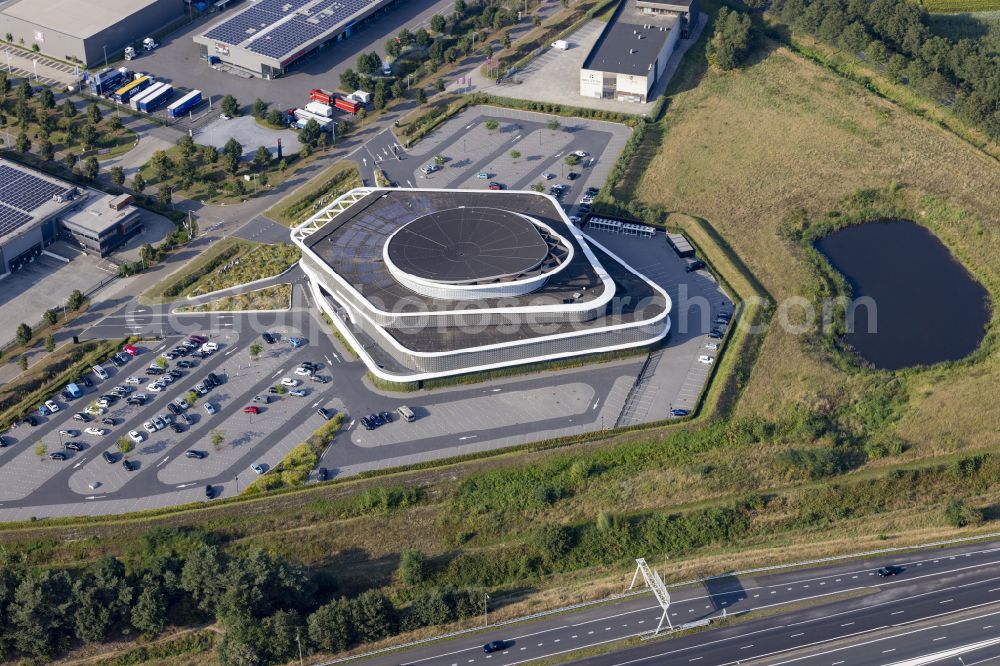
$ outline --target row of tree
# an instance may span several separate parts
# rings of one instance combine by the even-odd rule
[[[242,666],[283,663],[299,655],[320,651],[340,651],[359,643],[378,640],[402,630],[443,623],[481,612],[481,595],[452,589],[424,588],[402,609],[380,592],[372,589],[354,598],[336,596],[328,583],[303,567],[254,549],[230,556],[201,533],[159,527],[144,535],[143,548],[127,565],[114,557],[104,557],[82,570],[44,569],[29,571],[10,562],[0,563],[0,661],[19,657],[48,658],[83,644],[144,635],[153,637],[169,626],[189,626],[214,620],[223,624],[226,633],[219,650],[221,664]],[[408,556],[405,579],[415,583],[423,580],[421,557]]]
[[[1000,70],[1000,54],[993,53],[978,39],[964,39],[954,42],[932,33],[927,13],[918,3],[893,0],[775,0],[771,10],[793,26],[833,45],[863,56],[886,71],[895,81],[910,84],[923,94],[945,105],[953,105],[956,112],[967,121],[981,128],[995,139],[1000,138],[1000,85],[997,74]]]

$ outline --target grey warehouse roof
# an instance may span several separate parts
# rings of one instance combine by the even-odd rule
[[[642,14],[630,8],[612,19],[612,23],[601,36],[583,64],[583,69],[608,72],[646,76],[668,37],[669,31],[674,28],[678,20],[676,16],[668,15],[652,15]]]
[[[59,32],[82,39],[96,34],[159,1],[160,0],[20,0],[3,9],[0,13]]]

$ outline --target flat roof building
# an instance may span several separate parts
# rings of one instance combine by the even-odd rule
[[[678,11],[668,11],[663,8],[653,9],[646,5],[657,4],[652,0],[624,0],[608,22],[584,61],[580,74],[580,95],[588,97],[643,103],[651,100],[652,92],[678,43],[685,23],[684,15]]]
[[[11,33],[14,42],[30,47],[36,44],[41,52],[60,59],[79,61],[88,67],[104,63],[108,57],[115,58],[128,46],[150,35],[161,32],[184,17],[184,0],[20,0],[0,10],[0,34]]]
[[[11,161],[0,159],[0,276],[15,271],[39,255],[48,246],[63,237],[69,236],[82,246],[103,256],[117,247],[141,227],[140,212],[128,202],[99,191],[79,187]]]
[[[376,376],[389,381],[407,382],[656,344],[669,333],[671,301],[666,292],[573,226],[552,196],[526,191],[482,191],[390,188],[358,188],[348,192],[292,231],[292,239],[302,251],[301,264],[315,301]]]
[[[323,45],[349,37],[353,26],[389,4],[395,0],[249,0],[244,5],[213,24],[193,38],[204,59],[215,58],[228,65],[269,79],[281,76],[293,62]]]

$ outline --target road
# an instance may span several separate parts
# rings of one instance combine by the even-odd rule
[[[948,615],[1000,601],[1000,543],[996,542],[858,560],[756,576],[734,576],[711,579],[696,585],[671,590],[670,620],[676,625],[720,619],[722,615],[748,615],[739,622],[674,638],[647,641],[625,649],[579,659],[575,663],[606,666],[695,663],[699,666],[744,663],[809,647],[818,648],[837,638],[864,636],[881,639],[877,632],[902,633],[902,627],[935,618],[932,638],[951,633],[959,641],[978,634],[980,640],[1000,634],[981,627],[994,624],[991,620],[950,632]],[[482,663],[510,666],[544,659],[571,658],[573,651],[606,646],[653,631],[662,612],[650,593],[508,626],[366,659],[373,666],[408,664],[455,666]],[[889,564],[905,567],[903,573],[888,579],[875,576],[876,568]],[[485,656],[481,645],[492,640],[506,641],[505,650]],[[809,663],[833,665],[840,657]],[[877,650],[901,650],[889,642]],[[796,604],[796,610],[779,613],[788,604]],[[889,657],[878,660],[858,663],[889,663]],[[858,649],[858,654],[871,655],[873,649]],[[768,616],[753,617],[764,610]]]

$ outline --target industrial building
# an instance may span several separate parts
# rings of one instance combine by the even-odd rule
[[[671,300],[666,292],[572,225],[557,202],[548,195],[524,191],[482,191],[359,187],[343,195],[291,232],[302,253],[301,263],[315,301],[376,376],[392,382],[415,381],[568,357],[654,345],[670,331]]]
[[[141,229],[141,217],[138,209],[131,205],[131,198],[124,199],[93,190],[78,187],[10,161],[0,159],[0,276],[15,271],[41,254],[45,248],[60,239],[71,239],[83,247],[103,256],[117,247],[133,234]]]
[[[185,8],[184,0],[19,0],[0,10],[0,34],[12,34],[14,43],[22,43],[29,48],[36,44],[40,51],[55,58],[80,62],[89,68],[117,58],[124,48],[153,34],[160,34],[184,17]]]
[[[293,62],[328,43],[338,41],[350,36],[353,26],[392,2],[394,0],[254,0],[247,3],[193,38],[203,58],[213,61],[218,60],[225,64],[269,79],[281,76]]]
[[[656,0],[624,0],[608,22],[584,61],[580,74],[580,95],[587,97],[642,103],[651,101],[653,89],[663,74],[667,64],[682,35],[688,32],[692,19],[696,25],[698,13],[696,1],[660,2]]]

